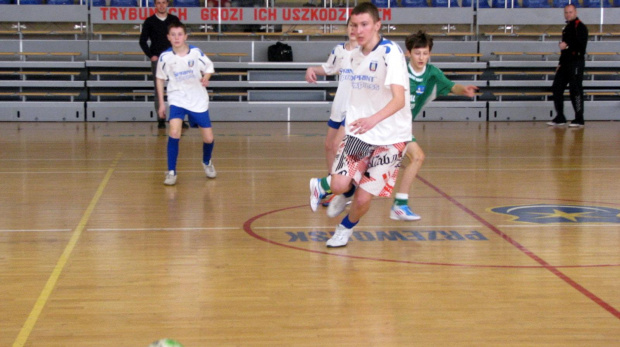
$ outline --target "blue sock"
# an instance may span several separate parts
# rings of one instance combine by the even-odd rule
[[[174,170],[176,173],[176,166],[179,149],[179,140],[181,139],[176,139],[169,137],[168,140],[167,148],[168,160],[168,170]]]
[[[347,198],[348,198],[354,195],[354,194],[356,190],[356,186],[354,185],[352,185],[350,190],[342,194]]]
[[[211,159],[212,153],[214,146],[214,142],[210,142],[212,143],[203,143],[203,163],[208,164]]]
[[[340,224],[344,226],[345,228],[350,229],[356,226],[359,222],[359,221],[354,223],[349,220],[349,215],[347,214],[341,222]]]

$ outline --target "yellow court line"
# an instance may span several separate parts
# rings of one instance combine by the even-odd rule
[[[120,152],[116,157],[99,186],[94,196],[73,233],[50,276],[27,319],[20,331],[12,347],[19,347],[24,346],[37,321],[39,316],[46,304],[53,290],[62,271],[65,266],[83,231],[108,182],[121,156]]]

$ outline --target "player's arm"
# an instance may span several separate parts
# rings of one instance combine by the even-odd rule
[[[156,84],[158,99],[159,106],[158,110],[158,114],[159,118],[164,118],[165,120],[165,112],[166,108],[164,98],[164,88],[165,80],[163,79],[157,78],[156,80]]]
[[[212,74],[210,73],[203,73],[203,76],[201,80],[201,83],[203,87],[207,87]]]
[[[325,71],[322,66],[312,66],[307,68],[305,78],[308,83],[316,83],[317,79],[317,75],[323,76],[327,75]]]
[[[200,61],[202,61],[203,65],[201,70],[199,71],[202,75],[201,80],[201,84],[203,87],[207,87],[209,85],[209,81],[212,75],[215,71],[213,62],[201,51],[201,56]]]
[[[451,89],[451,93],[455,94],[456,95],[466,96],[472,98],[475,96],[475,93],[479,88],[473,85],[467,85],[467,86],[459,84],[455,84]]]
[[[326,63],[319,66],[312,66],[307,69],[305,78],[308,83],[316,83],[317,80],[316,75],[325,76],[339,73],[339,67],[342,60],[339,56],[339,47],[341,46],[336,46],[332,51],[327,60]]]
[[[351,131],[355,134],[361,134],[366,132],[385,119],[391,116],[400,110],[405,106],[405,91],[404,86],[396,84],[391,84],[390,88],[392,96],[391,100],[383,108],[373,115],[369,117],[359,119],[351,124]]]

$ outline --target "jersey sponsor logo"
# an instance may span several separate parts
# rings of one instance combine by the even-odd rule
[[[194,75],[193,70],[185,70],[183,71],[177,71],[173,72],[175,77],[176,81],[185,81],[194,78]]]
[[[590,223],[603,223],[620,224],[620,210],[612,208],[596,206],[560,205],[548,204],[537,204],[533,205],[524,205],[508,206],[493,208],[489,211],[497,213],[511,216],[513,221],[540,224],[549,224],[558,223],[567,224]]]

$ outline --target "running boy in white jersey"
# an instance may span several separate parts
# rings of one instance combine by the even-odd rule
[[[464,86],[450,81],[440,69],[428,63],[433,45],[433,38],[422,31],[408,36],[404,42],[407,50],[406,55],[410,58],[410,62],[407,66],[410,84],[410,103],[413,120],[425,105],[437,97],[451,93],[470,97],[474,97],[477,87],[472,85]],[[408,193],[419,170],[424,160],[424,154],[413,135],[410,143],[408,143],[406,154],[411,161],[402,171],[400,185],[395,194],[395,200],[390,212],[390,218],[396,220],[412,221],[419,220],[420,216],[411,211],[408,205]]]
[[[168,38],[171,43],[172,47],[161,54],[159,60],[157,68],[157,86],[159,101],[159,108],[158,113],[161,118],[165,118],[164,85],[168,80],[167,91],[170,108],[169,122],[170,126],[167,148],[168,162],[168,169],[164,183],[166,185],[175,185],[177,177],[176,167],[183,120],[187,113],[191,127],[200,126],[203,142],[203,167],[208,178],[216,178],[216,172],[211,160],[214,144],[214,140],[208,108],[209,101],[206,87],[209,83],[209,79],[214,72],[213,62],[198,48],[187,44],[186,26],[178,21],[169,25]]]
[[[335,46],[328,58],[327,62],[319,66],[314,66],[308,67],[305,77],[308,83],[316,83],[318,74],[322,76],[339,74],[339,81],[337,90],[332,104],[330,118],[327,124],[328,130],[325,142],[325,150],[328,173],[330,173],[338,147],[344,136],[344,122],[351,84],[349,80],[351,76],[350,59],[351,52],[358,47],[358,46],[349,17],[347,21],[347,29],[348,41]],[[333,195],[329,194],[323,199],[323,205],[327,206]]]
[[[339,247],[346,246],[355,226],[370,207],[373,196],[391,196],[406,144],[411,138],[411,111],[406,102],[409,85],[407,77],[405,57],[399,46],[389,40],[383,39],[379,34],[381,24],[377,7],[371,3],[361,3],[355,7],[351,13],[351,21],[357,41],[360,47],[351,54],[351,91],[346,113],[345,126],[346,135],[339,147],[333,166],[331,177],[310,180],[311,195],[310,202],[312,210],[316,210],[321,197],[330,191],[337,195],[329,205],[328,215],[335,216],[344,211],[348,199],[354,199],[349,212],[337,227],[332,238],[327,241],[327,247]]]

